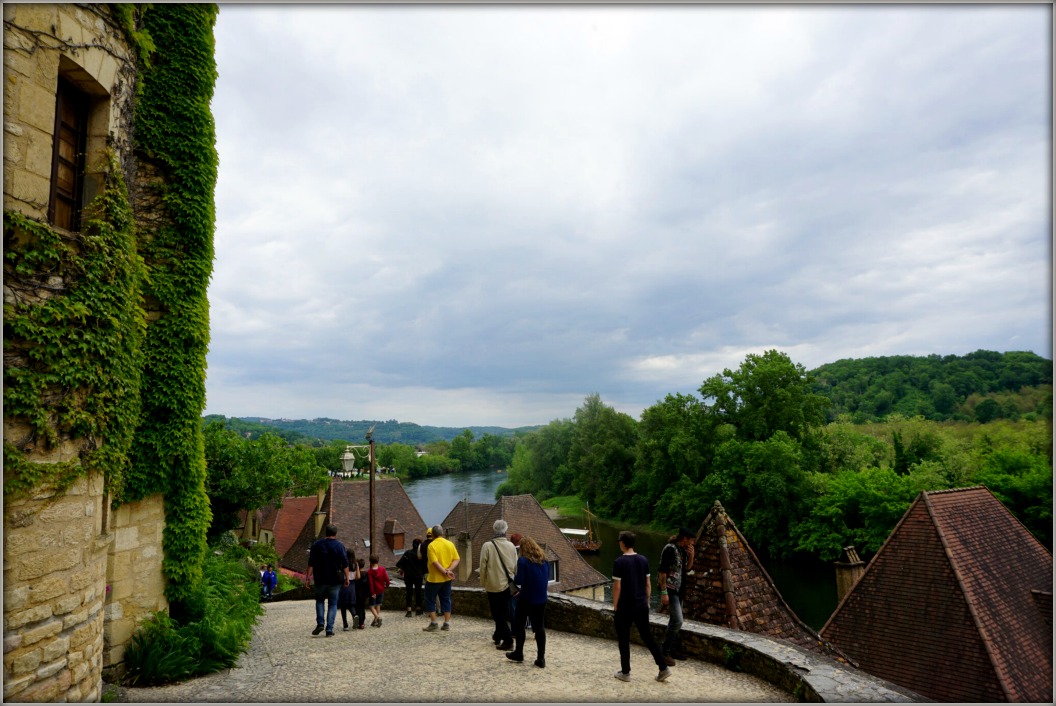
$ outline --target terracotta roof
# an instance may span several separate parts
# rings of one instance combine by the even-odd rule
[[[702,523],[695,540],[694,574],[686,586],[683,613],[686,618],[784,640],[831,658],[846,661],[846,656],[799,619],[783,598],[772,580],[745,539],[717,500]]]
[[[277,508],[266,517],[261,529],[271,529],[274,533],[275,550],[280,557],[284,556],[293,545],[304,526],[311,520],[318,504],[317,496],[309,497],[288,497],[284,499],[281,507]]]
[[[1051,620],[1052,554],[984,487],[921,493],[823,628],[821,633],[859,661],[864,670],[937,700],[970,702],[991,701],[1052,702],[1052,635]]]
[[[498,519],[505,519],[509,526],[507,536],[516,533],[529,536],[544,548],[548,560],[552,561],[556,557],[558,564],[558,581],[549,586],[549,592],[564,592],[607,583],[609,579],[592,567],[569,542],[565,536],[532,495],[502,496],[494,505],[458,502],[442,523],[452,542],[460,531],[468,531],[471,537],[474,569],[479,567],[480,553],[484,543],[494,537],[493,524]],[[475,571],[467,582],[457,581],[459,586],[480,586],[479,575]]]
[[[376,478],[375,483],[375,542],[374,553],[378,554],[381,565],[394,570],[399,555],[388,544],[385,537],[386,526],[403,530],[404,549],[410,549],[414,537],[425,538],[426,525],[398,478]],[[366,546],[369,539],[369,482],[365,480],[335,480],[331,484],[322,502],[326,517],[323,525],[334,523],[338,528],[338,538],[345,546],[354,550],[357,557],[366,559],[370,552]],[[320,536],[315,531],[315,520],[310,515],[288,552],[283,555],[281,566],[304,573],[307,569],[307,554],[312,542]]]

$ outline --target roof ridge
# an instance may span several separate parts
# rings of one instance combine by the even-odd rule
[[[921,495],[930,521],[936,532],[951,570],[963,597],[967,609],[989,659],[992,668],[997,678],[998,683],[1008,702],[1014,702],[1019,700],[1011,693],[1007,677],[998,656],[995,652],[987,631],[976,606],[974,597],[968,589],[959,563],[955,560],[948,540],[941,523],[937,520],[928,491],[922,491]],[[949,490],[936,492],[949,493]],[[975,486],[985,490],[984,486]],[[969,490],[965,488],[956,490]]]

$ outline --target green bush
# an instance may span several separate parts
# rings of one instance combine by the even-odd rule
[[[248,648],[256,620],[264,612],[259,602],[259,574],[251,563],[236,550],[228,553],[218,549],[208,554],[204,564],[202,582],[184,599],[182,618],[178,621],[163,612],[158,612],[140,626],[125,654],[127,672],[125,681],[128,685],[145,686],[175,682],[233,667],[237,662],[238,656]]]

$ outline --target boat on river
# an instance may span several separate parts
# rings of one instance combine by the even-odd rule
[[[586,528],[559,528],[569,541],[574,548],[581,553],[590,554],[595,554],[599,552],[602,544],[600,540],[596,540],[591,522],[592,515],[587,507],[585,508],[586,518]]]

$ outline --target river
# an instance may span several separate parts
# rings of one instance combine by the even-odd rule
[[[831,564],[811,563],[772,560],[759,556],[761,561],[785,600],[804,622],[816,630],[821,628],[836,606],[836,587],[834,570]],[[458,502],[464,499],[478,503],[495,503],[495,490],[506,478],[506,474],[491,471],[446,474],[404,482],[405,489],[427,525],[431,526],[442,521]],[[618,551],[618,534],[623,528],[598,519],[594,530],[603,545],[598,554],[582,556],[595,568],[609,577]],[[649,558],[654,577],[661,550],[668,539],[666,534],[652,532],[638,532],[636,550]],[[582,527],[579,520],[559,519],[557,525],[567,527]],[[653,591],[654,604],[659,593]]]

